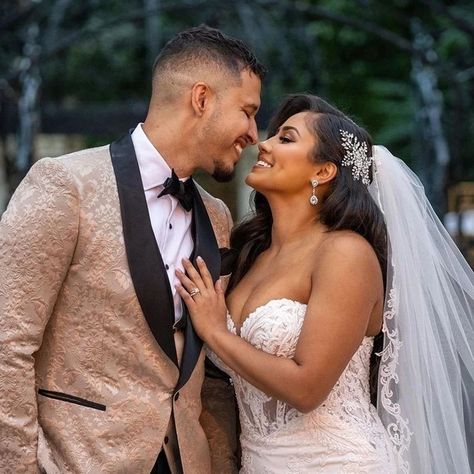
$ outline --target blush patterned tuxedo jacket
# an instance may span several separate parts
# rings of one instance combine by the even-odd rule
[[[233,397],[225,383],[217,379],[209,379],[203,390],[205,410],[202,410],[201,392],[204,378],[204,355],[201,342],[188,320],[183,331],[173,333],[174,307],[166,271],[152,231],[138,167],[130,134],[109,145],[82,151],[54,159],[45,158],[35,164],[17,190],[0,224],[0,473],[149,473],[163,446],[173,473],[198,474],[211,472],[235,472],[235,432],[229,428],[235,421]],[[227,247],[232,219],[226,206],[194,183],[193,234],[195,245],[193,256],[203,256],[215,280],[220,275],[219,247]]]

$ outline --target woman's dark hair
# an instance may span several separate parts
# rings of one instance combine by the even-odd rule
[[[352,175],[352,167],[341,166],[346,152],[342,144],[341,129],[355,135],[359,142],[367,144],[369,156],[371,156],[372,140],[369,134],[340,111],[319,97],[312,95],[299,94],[289,96],[282,104],[270,122],[268,130],[268,137],[274,136],[282,124],[289,118],[298,113],[308,111],[314,114],[308,122],[308,127],[318,139],[313,154],[314,162],[333,162],[337,167],[338,171],[336,176],[332,181],[326,197],[320,201],[319,217],[322,223],[327,227],[328,231],[351,230],[361,235],[370,243],[376,254],[381,267],[385,285],[387,244],[386,229],[382,213],[369,194],[367,186],[360,180],[355,180]],[[251,217],[235,227],[231,235],[231,247],[238,252],[236,263],[227,291],[230,292],[248,271],[259,254],[271,246],[272,217],[270,207],[266,199],[261,193],[255,192],[254,197],[255,210]],[[375,340],[371,360],[371,372],[370,381],[372,403],[376,403],[379,358],[374,354],[381,350],[382,337],[380,333]],[[370,180],[373,175],[370,169]]]

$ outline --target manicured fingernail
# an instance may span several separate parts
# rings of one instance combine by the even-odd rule
[[[200,255],[199,257],[198,255],[197,260],[199,263],[203,263],[204,261]]]

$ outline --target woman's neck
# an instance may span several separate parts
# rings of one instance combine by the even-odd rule
[[[273,200],[269,202],[273,218],[271,247],[276,250],[289,245],[298,244],[310,236],[314,236],[315,234],[324,232],[325,226],[320,223],[318,213],[316,209],[308,203],[308,207],[299,202],[297,206],[290,202],[276,202]]]

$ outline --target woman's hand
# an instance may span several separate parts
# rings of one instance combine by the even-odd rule
[[[176,275],[182,284],[175,287],[182,298],[188,309],[194,328],[201,339],[206,342],[214,335],[221,331],[227,331],[227,308],[225,302],[224,293],[219,279],[215,285],[204,261],[201,257],[197,257],[197,270],[188,259],[183,259],[183,264],[186,274],[179,270],[176,270]]]

